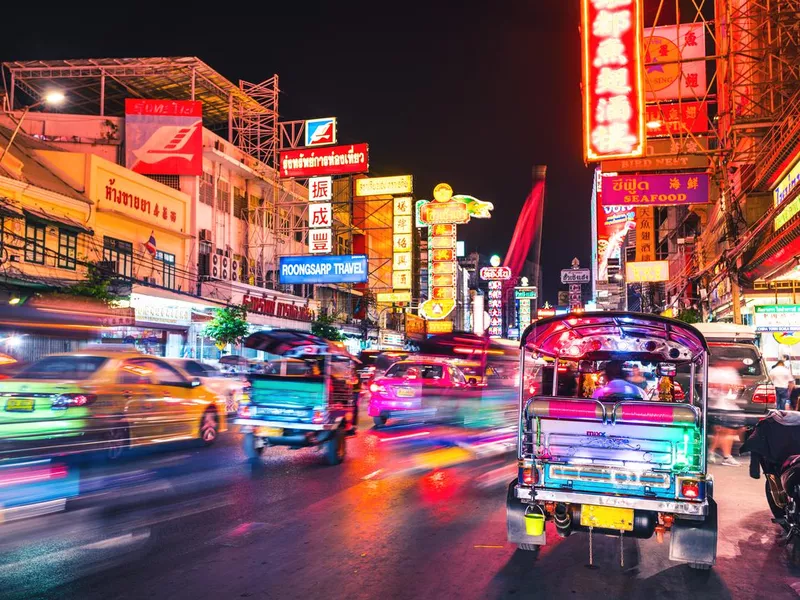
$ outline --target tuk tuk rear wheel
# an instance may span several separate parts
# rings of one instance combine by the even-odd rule
[[[247,458],[253,460],[260,458],[264,450],[264,444],[258,445],[258,441],[253,433],[246,433],[243,437],[243,449]]]
[[[387,417],[383,416],[375,416],[377,417],[373,417],[373,421],[374,425],[375,428],[379,428],[386,424],[387,420]]]
[[[324,450],[327,464],[332,466],[340,464],[344,461],[346,454],[346,438],[344,429],[340,428],[333,432],[329,440],[325,442]]]

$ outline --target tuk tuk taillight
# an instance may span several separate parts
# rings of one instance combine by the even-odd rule
[[[319,424],[324,423],[327,416],[327,411],[323,409],[314,409],[312,419],[312,423]]]
[[[251,408],[249,404],[240,404],[238,410],[238,416],[241,418],[251,418]]]
[[[538,470],[534,467],[526,467],[522,469],[522,482],[527,485],[536,485],[539,481],[539,474]]]
[[[690,480],[684,480],[681,484],[681,496],[691,499],[697,499],[700,495],[700,484],[698,481]]]

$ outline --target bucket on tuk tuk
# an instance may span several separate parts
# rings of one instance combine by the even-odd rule
[[[526,534],[532,536],[540,536],[543,534],[545,525],[545,515],[543,510],[539,505],[528,506],[524,515]],[[536,508],[540,512],[528,512],[531,508]]]

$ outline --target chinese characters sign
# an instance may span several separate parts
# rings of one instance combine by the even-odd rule
[[[659,100],[675,100],[683,98],[702,98],[706,91],[706,62],[700,59],[706,57],[704,29],[703,23],[693,23],[649,28],[644,31],[643,43],[645,52],[645,84],[646,98],[648,102]]]
[[[648,206],[636,207],[636,220],[637,224],[636,231],[636,261],[655,261],[655,232],[654,211],[653,207]]]
[[[626,280],[629,283],[646,282],[658,282],[669,281],[669,261],[654,261],[638,262],[626,262],[625,266],[626,270]]]
[[[502,312],[502,281],[498,280],[493,280],[488,282],[488,296],[488,311],[490,319],[490,323],[487,331],[490,336],[502,336],[502,321],[503,317]]]
[[[472,196],[454,195],[451,186],[445,183],[440,183],[434,189],[432,201],[420,200],[416,202],[416,226],[428,228],[428,300],[422,303],[419,310],[420,315],[429,320],[443,319],[455,308],[456,298],[456,284],[457,224],[467,223],[472,218],[490,218],[490,211],[494,208],[492,203],[482,201]]]
[[[684,102],[677,104],[661,104],[647,105],[646,110],[647,137],[657,137],[688,133],[704,133],[708,131],[708,117],[707,104],[703,102]]]
[[[645,136],[643,67],[640,44],[641,34],[641,0],[582,0],[583,84],[584,107],[583,111],[585,156],[588,161],[644,155]]]
[[[678,173],[674,174],[631,174],[607,175],[602,177],[602,206],[629,205],[633,206],[650,205],[684,205],[709,203],[709,178],[707,173]]]
[[[330,254],[333,248],[332,213],[332,205],[328,202],[311,202],[308,207],[309,245],[309,252],[312,254]]]
[[[392,280],[394,290],[410,290],[412,281],[411,261],[413,244],[412,225],[413,214],[412,199],[407,197],[393,199],[393,271]]]
[[[355,183],[355,196],[361,196],[389,195],[410,194],[413,192],[413,179],[411,175],[395,176],[357,179]]]
[[[325,201],[330,202],[333,198],[333,190],[332,177],[327,176],[325,177],[315,177],[308,180],[309,201]]]
[[[133,99],[127,98],[125,102],[125,110],[126,164],[127,168],[141,174],[178,175],[202,175],[202,103],[198,101]]]
[[[365,172],[369,170],[368,155],[368,144],[362,143],[345,146],[333,146],[333,147],[290,150],[280,153],[280,176],[284,178],[297,178],[314,177],[322,175],[336,175]]]

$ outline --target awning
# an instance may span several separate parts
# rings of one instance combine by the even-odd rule
[[[776,274],[788,265],[793,266],[792,262],[795,257],[800,256],[800,217],[800,213],[780,230],[769,235],[752,258],[741,270],[742,275],[751,282]]]
[[[39,209],[25,207],[21,210],[27,218],[33,219],[52,224],[78,232],[93,235],[94,233],[92,229],[81,223],[68,217],[59,215],[55,215],[49,212]]]
[[[4,197],[0,197],[0,217],[20,218],[24,218],[24,215],[22,211],[11,198]]]

